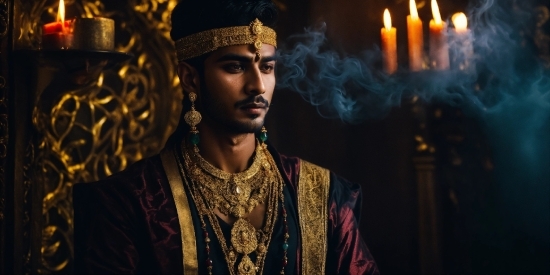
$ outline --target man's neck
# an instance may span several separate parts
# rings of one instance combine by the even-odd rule
[[[232,134],[215,130],[213,128],[203,124],[200,128],[200,143],[198,144],[200,151],[200,155],[207,161],[214,166],[226,172],[232,173],[236,173],[244,171],[250,166],[252,157],[254,153],[256,145],[255,135],[253,133],[241,134]]]

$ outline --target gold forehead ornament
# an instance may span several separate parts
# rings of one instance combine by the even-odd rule
[[[187,36],[180,39],[175,42],[176,46],[177,56],[179,62],[211,52],[223,47],[235,45],[245,45],[249,44],[254,46],[257,58],[261,57],[260,53],[263,43],[277,47],[276,38],[276,32],[272,29],[263,25],[261,21],[257,18],[247,26],[240,26],[212,29]]]

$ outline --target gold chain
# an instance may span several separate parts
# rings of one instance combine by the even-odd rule
[[[200,190],[203,196],[217,208],[221,213],[239,218],[249,213],[258,205],[264,203],[268,184],[274,181],[274,173],[270,168],[260,144],[258,144],[256,149],[252,164],[248,169],[242,172],[232,174],[219,169],[213,166],[201,157],[198,152],[194,150],[187,150],[193,152],[189,155],[190,171],[190,177],[196,182],[200,183]]]
[[[205,224],[202,216],[207,216],[219,241],[226,259],[231,274],[262,274],[264,262],[278,212],[277,201],[279,197],[284,202],[283,193],[284,183],[273,159],[264,144],[257,144],[252,165],[246,170],[240,173],[231,174],[216,168],[201,157],[198,152],[189,148],[182,150],[185,167],[192,182],[185,181],[191,191],[192,198],[197,205],[203,228]],[[244,216],[252,211],[257,205],[265,202],[266,196],[268,197],[265,224],[261,230],[256,230]],[[238,218],[231,228],[231,246],[228,247],[215,213],[215,209],[224,214],[233,216]],[[257,254],[256,264],[252,262],[249,256],[255,250]],[[209,246],[210,239],[206,237],[206,245]],[[235,265],[240,258],[239,264],[235,270]],[[184,176],[183,168],[180,162],[180,168]],[[186,147],[183,143],[182,149]]]

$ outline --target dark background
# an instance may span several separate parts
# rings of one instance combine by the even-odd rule
[[[330,169],[352,181],[359,183],[363,189],[361,232],[378,264],[382,273],[389,274],[421,273],[419,248],[422,244],[419,239],[417,180],[414,159],[419,156],[415,137],[422,131],[435,147],[435,192],[440,259],[432,259],[441,263],[438,273],[482,273],[501,274],[550,273],[550,245],[511,227],[513,222],[501,212],[497,202],[498,183],[494,180],[491,149],[487,142],[482,124],[474,118],[466,115],[459,109],[441,104],[420,105],[406,101],[381,118],[369,119],[359,124],[351,125],[336,119],[323,119],[314,107],[305,102],[299,95],[290,91],[278,90],[275,94],[267,123],[270,139],[281,153],[298,156]],[[279,37],[302,32],[304,28],[326,23],[330,48],[344,54],[356,54],[379,45],[383,10],[388,7],[392,14],[393,23],[398,31],[398,53],[400,64],[406,63],[406,17],[409,13],[407,0],[381,1],[348,0],[344,1],[324,0],[320,1],[284,1],[278,28]],[[469,1],[438,1],[443,18],[465,9]],[[430,1],[417,1],[420,16],[423,20],[426,34],[431,15]],[[421,108],[427,117],[420,119],[416,108]],[[550,205],[541,210],[545,218],[550,210]]]
[[[293,91],[276,90],[266,127],[271,141],[283,154],[296,156],[328,168],[363,187],[363,200],[360,230],[383,274],[550,274],[550,250],[548,222],[550,214],[550,177],[545,177],[535,187],[521,174],[512,176],[519,181],[505,184],[495,171],[528,165],[508,157],[508,162],[498,162],[489,137],[519,130],[511,126],[497,133],[490,133],[482,121],[458,108],[435,102],[428,103],[405,98],[401,104],[380,117],[368,119],[356,124],[345,123],[337,119],[322,118],[314,107]],[[45,10],[44,3],[56,8],[58,0],[30,1],[0,1],[0,81],[8,78],[7,85],[0,84],[0,273],[14,274],[33,273],[72,273],[70,200],[61,192],[55,193],[61,200],[44,214],[44,182],[57,185],[63,170],[54,170],[56,177],[34,181],[33,171],[39,174],[44,172],[28,164],[43,163],[43,151],[31,120],[35,101],[32,70],[26,68],[34,61],[14,55],[14,45],[20,38],[15,30],[27,28],[23,23],[45,12],[48,17],[42,22],[51,22],[53,15]],[[400,65],[406,67],[406,17],[409,13],[407,0],[276,0],[282,11],[277,29],[281,48],[289,35],[303,33],[304,28],[326,23],[327,49],[345,55],[356,55],[379,46],[383,10],[389,7],[398,35],[398,56]],[[172,41],[157,46],[158,39],[147,39],[158,30],[149,27],[154,21],[133,10],[136,3],[167,3],[162,1],[99,1],[109,9],[123,11],[117,21],[128,27],[127,33],[141,32],[144,39],[133,48],[139,54],[153,48],[164,54],[173,49]],[[439,4],[443,19],[466,8],[468,0],[440,0]],[[418,0],[419,13],[424,22],[425,41],[431,12],[429,0]],[[155,148],[151,143],[163,134],[155,132],[143,140],[131,140],[128,146]],[[521,152],[524,140],[506,144],[511,152]],[[172,61],[171,56],[165,61],[160,53],[149,60],[165,65]],[[48,235],[43,225],[54,225],[58,227],[57,235]],[[550,46],[548,40],[543,52],[550,67]],[[163,70],[147,70],[160,82]],[[550,137],[550,121],[546,121],[544,131],[541,137]],[[422,142],[434,147],[434,151],[418,150]],[[532,0],[538,5],[550,6],[549,0]],[[66,192],[73,183],[68,177],[62,190]],[[498,0],[498,3],[508,2],[525,3],[525,0]],[[155,89],[162,99],[168,89]],[[543,29],[550,36],[550,22]],[[71,7],[78,7],[79,0],[74,0]],[[426,182],[433,183],[433,189],[427,188]],[[9,35],[1,32],[9,26]],[[426,196],[433,199],[434,204],[430,205]],[[533,234],[541,229],[544,236]],[[134,14],[127,19],[124,12]],[[509,152],[500,150],[501,157]],[[425,225],[432,220],[433,227]],[[56,156],[45,154],[54,160]],[[550,163],[548,158],[541,163]]]

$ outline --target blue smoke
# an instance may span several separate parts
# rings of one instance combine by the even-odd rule
[[[534,9],[531,1],[496,0],[481,0],[469,5],[467,12],[471,34],[468,40],[473,48],[473,55],[461,53],[464,43],[453,34],[449,34],[451,60],[455,66],[444,72],[428,71],[412,73],[401,67],[396,74],[389,76],[381,71],[381,51],[377,48],[369,50],[358,56],[345,56],[330,50],[327,45],[323,26],[292,37],[288,42],[291,47],[279,50],[278,75],[278,88],[296,91],[307,101],[316,107],[321,115],[328,118],[338,118],[348,123],[358,123],[370,118],[382,117],[395,107],[414,96],[429,102],[442,103],[461,108],[470,116],[475,117],[483,125],[491,145],[495,164],[495,176],[499,186],[501,205],[519,230],[546,242],[550,241],[550,114],[550,71],[539,58],[533,39],[535,26]],[[457,68],[456,63],[467,64],[466,68]]]

